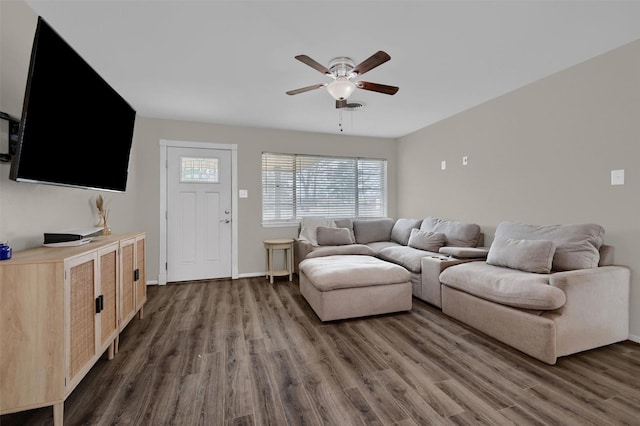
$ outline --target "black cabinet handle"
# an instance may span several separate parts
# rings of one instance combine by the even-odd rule
[[[139,269],[135,269],[134,272],[134,281],[138,281],[139,279]]]
[[[100,311],[104,310],[104,297],[102,294],[95,299],[96,313],[96,314],[102,312]]]

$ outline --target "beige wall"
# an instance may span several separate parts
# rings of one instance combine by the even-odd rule
[[[132,167],[138,169],[139,205],[138,217],[142,219],[140,223],[150,235],[149,245],[155,257],[149,260],[148,266],[157,265],[158,245],[160,180],[159,175],[160,139],[225,144],[238,144],[238,188],[248,190],[249,198],[238,200],[238,219],[239,271],[241,275],[264,272],[265,252],[262,242],[266,238],[297,237],[297,227],[275,227],[263,228],[261,224],[261,152],[296,153],[326,155],[359,156],[374,158],[384,158],[388,159],[389,216],[395,216],[396,206],[395,188],[396,184],[395,175],[396,152],[397,146],[395,140],[386,139],[338,136],[257,128],[248,128],[145,118],[138,118],[136,137],[137,161]],[[149,269],[157,272],[157,267]]]
[[[640,237],[640,124],[640,40],[630,44],[510,93],[400,139],[398,150],[398,185],[398,215],[405,217],[418,217],[426,214],[479,223],[491,243],[497,224],[503,219],[538,224],[580,223],[591,222],[601,224],[606,229],[605,242],[616,247],[615,262],[632,267],[631,314],[631,334],[640,342],[640,258],[637,254]],[[625,169],[625,186],[610,186],[610,170]],[[469,165],[462,166],[462,156],[469,156]],[[447,170],[440,170],[441,160],[447,160]]]
[[[265,252],[261,241],[268,238],[291,237],[297,234],[297,228],[262,228],[261,223],[261,155],[262,151],[384,158],[388,159],[389,216],[395,216],[396,140],[319,134],[174,121],[146,118],[139,115],[136,120],[127,191],[121,194],[103,192],[109,211],[109,221],[113,232],[143,231],[147,233],[147,259],[148,279],[153,281],[158,279],[159,240],[160,178],[159,171],[160,139],[236,144],[238,156],[238,188],[248,190],[249,198],[239,199],[238,224],[239,274],[264,273]],[[62,229],[94,226],[98,219],[95,209],[95,197],[102,192],[9,181],[9,164],[1,164],[0,169],[0,240],[8,240],[13,248],[17,250],[42,244],[42,232]],[[32,42],[37,17],[26,4],[20,1],[4,2],[0,3],[2,65],[0,76],[0,110],[20,117]]]

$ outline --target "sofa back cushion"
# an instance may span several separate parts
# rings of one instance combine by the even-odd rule
[[[391,233],[394,224],[394,220],[390,218],[382,218],[378,219],[355,219],[353,222],[354,231],[356,243],[363,244],[367,244],[372,242],[385,241],[390,241]]]
[[[486,261],[488,264],[516,269],[528,272],[548,274],[551,271],[552,263],[556,247],[554,242],[549,240],[530,240],[506,238],[507,239],[495,239],[490,248]]]
[[[445,234],[447,246],[468,247],[476,247],[477,245],[480,234],[480,225],[446,220],[435,217],[427,217],[422,222],[420,230],[428,232],[437,232]]]
[[[420,219],[413,219],[401,218],[396,220],[391,232],[391,241],[397,242],[399,244],[407,246],[412,230],[420,227],[422,220]]]
[[[599,250],[603,242],[604,230],[602,226],[595,224],[540,225],[533,225],[506,221],[498,224],[495,235],[495,240],[514,239],[539,240],[549,240],[555,243],[556,249],[553,257],[552,270],[557,271],[564,271],[597,267],[600,259]]]
[[[318,227],[316,232],[317,234],[317,242],[319,246],[349,245],[354,243],[352,236],[352,232],[349,228],[345,228]]]

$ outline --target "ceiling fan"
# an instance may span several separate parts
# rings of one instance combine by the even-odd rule
[[[329,93],[336,101],[336,108],[342,108],[349,107],[348,98],[356,89],[360,89],[382,93],[390,95],[394,95],[399,89],[398,87],[363,81],[353,81],[365,73],[391,59],[389,55],[383,51],[378,51],[366,60],[355,66],[352,59],[347,57],[337,57],[330,61],[328,68],[306,55],[299,55],[294,58],[324,74],[334,79],[329,83],[321,83],[293,90],[287,91],[287,95],[294,95],[325,87]]]

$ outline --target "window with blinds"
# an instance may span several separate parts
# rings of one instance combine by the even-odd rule
[[[330,157],[288,154],[262,153],[262,224],[280,224],[297,223],[304,216],[320,216],[334,218],[343,218],[386,217],[386,160],[342,157]]]

